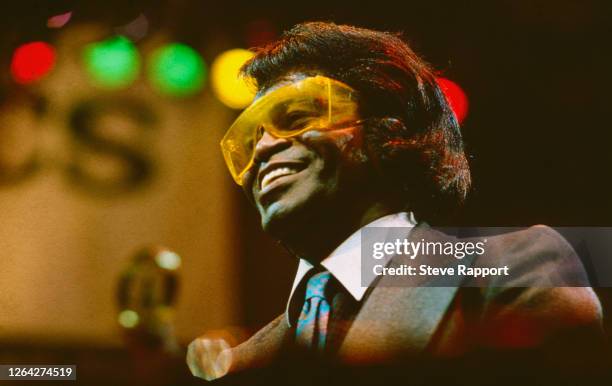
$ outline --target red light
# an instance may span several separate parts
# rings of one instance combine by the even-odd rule
[[[438,77],[437,80],[438,85],[445,96],[447,100],[459,123],[462,123],[467,115],[468,111],[468,99],[466,94],[459,85],[452,81],[446,78]]]
[[[20,46],[15,51],[12,58],[11,67],[12,75],[16,82],[23,84],[27,84],[40,79],[48,73],[52,68],[55,62],[55,49],[50,45],[43,42],[32,42]]]

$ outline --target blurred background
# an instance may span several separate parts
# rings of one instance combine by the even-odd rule
[[[4,1],[0,6],[0,284],[0,363],[78,364],[78,383],[91,385],[122,384],[172,385],[193,382],[184,363],[184,348],[196,336],[211,329],[236,340],[283,312],[297,262],[260,231],[257,217],[226,171],[218,144],[227,127],[252,97],[252,91],[236,78],[237,68],[252,55],[246,49],[268,43],[299,21],[321,20],[401,32],[411,46],[438,69],[440,82],[462,124],[476,188],[456,222],[478,226],[547,225],[611,226],[612,210],[608,180],[612,163],[610,120],[611,59],[610,38],[611,2],[589,0],[403,1],[401,6],[384,0],[369,3],[318,1],[290,2],[282,6],[267,2],[174,0],[128,1],[20,1]]]

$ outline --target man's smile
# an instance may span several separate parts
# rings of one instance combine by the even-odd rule
[[[304,170],[308,166],[304,163],[295,161],[275,161],[268,164],[259,170],[257,177],[257,186],[258,196],[260,197],[278,187],[294,179],[293,176]]]
[[[288,167],[279,167],[265,174],[261,182],[260,189],[262,190],[266,188],[273,181],[278,178],[297,173],[296,169]]]

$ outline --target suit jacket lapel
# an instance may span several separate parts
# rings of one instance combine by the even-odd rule
[[[341,361],[350,363],[386,361],[422,353],[427,347],[455,296],[462,280],[459,276],[444,281],[444,287],[426,286],[421,276],[399,285],[393,283],[393,277],[380,277],[368,290],[360,305],[348,302],[342,317],[330,330],[332,345],[329,353]],[[275,361],[279,356],[290,352],[294,339],[294,330],[288,326],[284,313],[245,342],[232,349],[233,361],[229,371],[234,372],[268,365]],[[453,242],[453,237],[437,232],[425,224],[420,224],[410,232],[409,238],[414,241],[436,239]],[[399,265],[406,262],[404,256],[395,256],[388,265]],[[426,262],[427,256],[417,256],[412,262]],[[460,262],[467,265],[471,264],[472,257],[466,257]]]

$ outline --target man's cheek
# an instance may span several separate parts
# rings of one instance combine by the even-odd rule
[[[242,182],[242,188],[245,193],[250,200],[253,201],[254,189],[255,191],[256,186],[254,185],[256,181],[256,174],[254,170],[250,169],[244,174]]]

